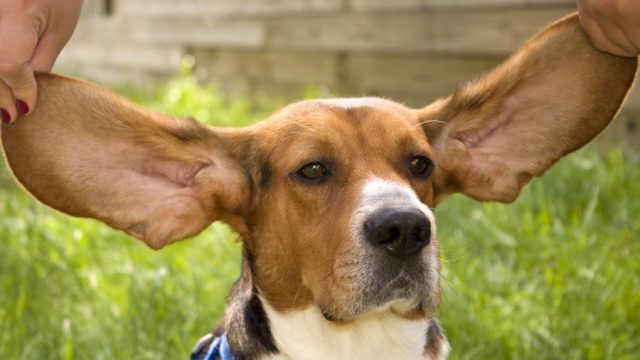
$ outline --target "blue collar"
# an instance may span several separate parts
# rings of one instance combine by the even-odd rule
[[[224,334],[215,338],[214,339],[212,333],[199,340],[191,355],[191,360],[234,360],[234,356],[231,352],[227,338],[225,334]]]

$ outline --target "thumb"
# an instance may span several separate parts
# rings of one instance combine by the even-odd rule
[[[36,29],[26,24],[12,24],[3,21],[0,25],[0,43],[6,49],[11,49],[11,51],[5,51],[0,61],[0,78],[10,89],[17,104],[2,104],[4,108],[17,108],[19,114],[27,113],[34,108],[37,98],[37,87],[30,61],[38,40],[38,35]]]
[[[36,71],[49,72],[53,66],[53,64],[65,45],[65,40],[57,38],[55,33],[46,33],[39,41],[32,58],[31,63],[32,69]]]
[[[13,93],[17,109],[19,115],[23,115],[29,113],[35,106],[37,99],[37,85],[31,65],[28,63],[6,68],[2,75],[2,79],[6,85],[8,85]]]

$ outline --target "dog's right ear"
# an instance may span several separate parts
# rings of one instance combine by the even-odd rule
[[[245,171],[230,154],[229,149],[245,148],[250,136],[248,131],[215,129],[204,126],[193,120],[172,118],[145,110],[110,92],[84,82],[53,75],[38,74],[39,102],[34,112],[10,125],[2,126],[2,142],[6,158],[15,176],[24,187],[40,201],[58,210],[74,216],[95,218],[142,240],[150,247],[157,249],[175,241],[196,235],[214,221],[237,218],[248,204],[250,187]]]
[[[417,115],[431,144],[436,165],[433,178],[435,204],[450,194],[458,192],[481,201],[498,201],[508,203],[515,200],[524,186],[535,176],[540,176],[559,159],[589,142],[613,120],[633,84],[638,64],[637,58],[622,58],[601,52],[593,48],[580,25],[577,14],[572,14],[552,24],[534,36],[497,68],[481,77],[460,87],[451,95],[417,111]]]

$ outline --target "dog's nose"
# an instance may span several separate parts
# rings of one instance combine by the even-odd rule
[[[371,215],[364,225],[364,234],[367,241],[373,245],[381,248],[394,257],[401,259],[405,259],[419,251],[429,244],[431,235],[430,223],[424,213],[417,209],[411,208],[392,208],[380,210]]]

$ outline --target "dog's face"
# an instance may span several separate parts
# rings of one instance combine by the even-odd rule
[[[309,101],[291,105],[276,114],[262,125],[254,148],[259,154],[260,181],[255,181],[260,188],[250,213],[248,247],[254,261],[257,284],[265,298],[276,308],[287,309],[315,304],[319,306],[327,318],[343,321],[349,320],[368,310],[387,307],[403,316],[412,317],[432,312],[438,304],[438,251],[434,217],[428,206],[433,206],[433,189],[432,176],[434,169],[432,150],[414,112],[396,103],[376,98]]]
[[[111,93],[88,84],[51,75],[38,75],[39,104],[33,113],[2,129],[2,140],[6,158],[16,178],[40,201],[68,214],[98,219],[146,242],[151,248],[158,248],[196,234],[218,219],[226,222],[244,238],[245,257],[263,297],[281,312],[316,303],[328,318],[347,322],[365,311],[385,309],[407,318],[430,314],[438,304],[438,246],[432,209],[449,194],[459,192],[481,201],[513,201],[530,178],[541,175],[558,159],[588,142],[614,118],[635,77],[637,59],[618,58],[593,49],[582,32],[576,16],[569,16],[545,29],[494,71],[457,89],[452,95],[415,111],[390,101],[371,99],[310,101],[290,105],[264,122],[242,129],[209,128],[192,120],[172,118],[146,111]]]

